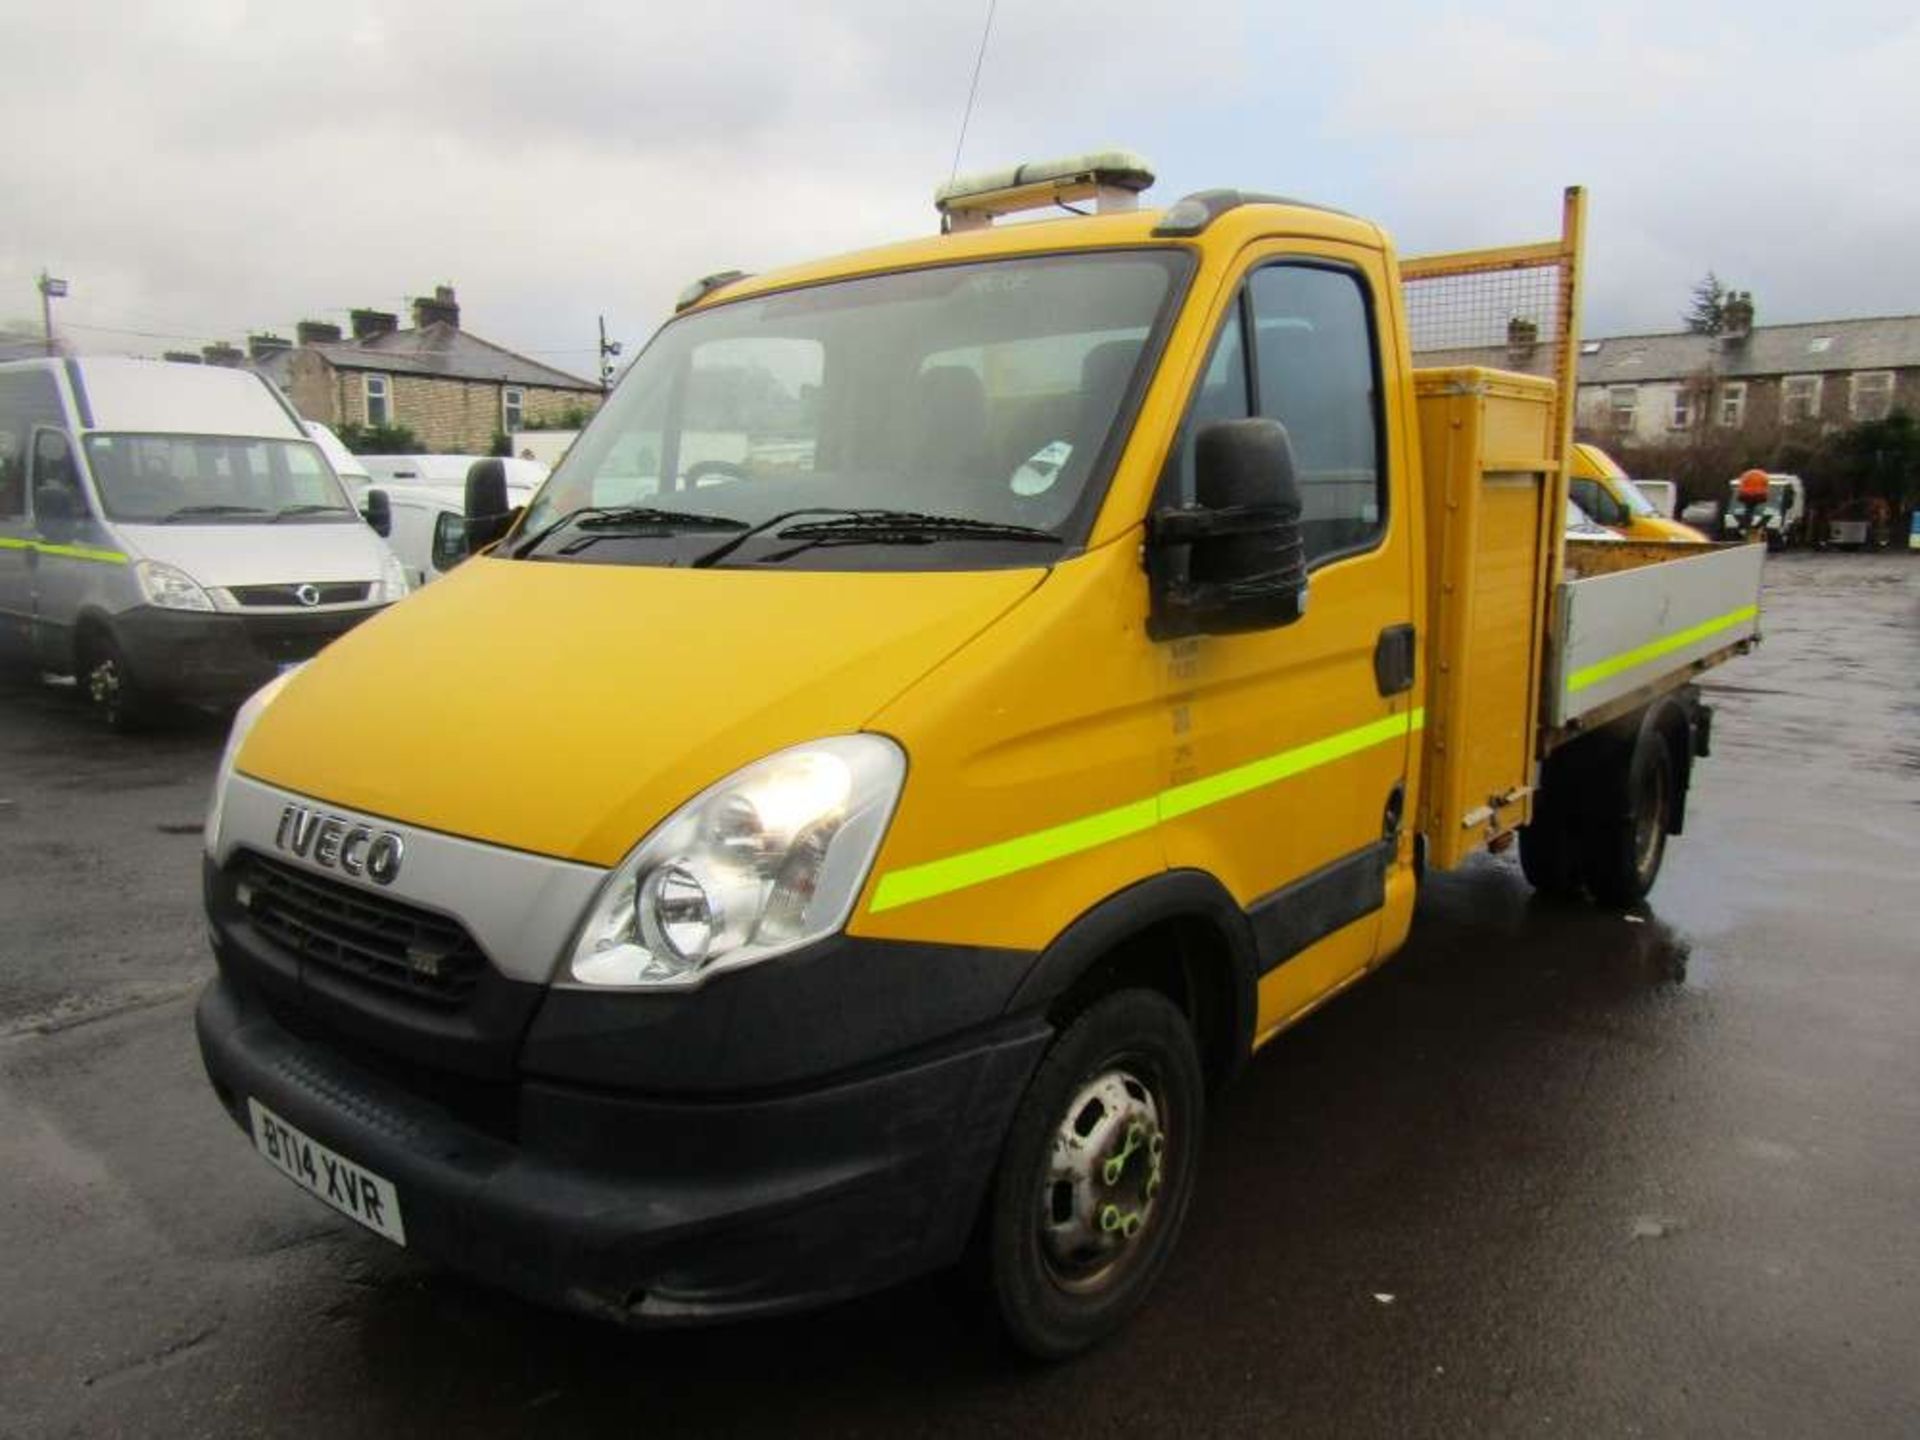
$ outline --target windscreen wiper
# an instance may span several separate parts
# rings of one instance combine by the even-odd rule
[[[340,506],[320,503],[300,503],[281,507],[274,513],[274,520],[279,521],[294,516],[322,513],[345,515],[354,513]]]
[[[184,520],[202,516],[252,514],[268,514],[264,509],[248,505],[221,503],[186,505],[175,509],[160,517],[157,523],[177,523]]]
[[[547,539],[568,526],[577,524],[584,529],[618,529],[631,526],[664,531],[691,529],[747,529],[746,522],[729,517],[648,507],[626,506],[622,507],[585,507],[570,511],[554,520],[520,543],[514,551],[515,558],[525,558]]]
[[[816,545],[850,543],[883,544],[926,544],[948,539],[971,539],[1064,542],[1050,531],[1030,526],[901,510],[823,506],[795,509],[771,516],[691,562],[692,567],[709,567],[728,557],[749,539],[773,530],[777,539],[794,539],[803,542],[766,559],[782,559]],[[808,514],[829,517],[774,529]]]

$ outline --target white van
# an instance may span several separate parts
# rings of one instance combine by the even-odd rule
[[[358,499],[373,477],[361,459],[352,452],[327,425],[307,419],[302,426],[318,446],[337,476],[347,488],[350,495]]]
[[[0,364],[0,664],[77,676],[103,719],[115,729],[137,725],[163,697],[218,704],[236,700],[408,592],[401,565],[355,510],[346,490],[283,395],[252,372],[118,358],[32,360]]]
[[[380,485],[429,484],[463,487],[470,469],[476,461],[493,457],[475,455],[422,453],[410,455],[386,456],[371,455],[358,457],[371,478],[371,483]],[[536,488],[547,479],[551,469],[541,462],[509,458],[503,460],[509,486]]]
[[[387,497],[391,528],[386,540],[404,568],[409,585],[417,589],[456,566],[468,557],[464,489],[444,483],[379,485],[373,488]],[[508,497],[512,508],[526,505],[538,487],[509,482]]]

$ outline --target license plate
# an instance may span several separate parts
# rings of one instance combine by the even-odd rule
[[[274,1114],[256,1100],[248,1099],[255,1148],[271,1163],[296,1184],[355,1221],[396,1244],[406,1246],[405,1230],[396,1190],[389,1181],[344,1158]]]

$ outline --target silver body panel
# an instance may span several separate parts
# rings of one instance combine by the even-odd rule
[[[1549,721],[1555,728],[1758,634],[1761,573],[1767,547],[1756,543],[1735,545],[1617,572],[1568,581],[1561,586],[1560,629],[1549,693]]]
[[[346,809],[236,773],[227,782],[219,835],[212,842],[212,857],[223,867],[242,847],[318,876],[377,895],[386,895],[453,918],[463,924],[497,971],[511,980],[544,984],[552,978],[607,871],[598,868],[488,845]],[[397,876],[386,885],[281,849],[275,841],[288,805],[399,835],[405,850]]]

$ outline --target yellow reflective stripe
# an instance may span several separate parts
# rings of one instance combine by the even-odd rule
[[[1424,710],[1414,709],[1261,759],[1211,777],[1177,786],[1146,799],[942,859],[886,873],[877,883],[868,912],[875,913],[960,890],[1070,856],[1153,828],[1158,824],[1222,802],[1423,728]]]
[[[124,553],[86,546],[53,544],[39,541],[0,537],[0,549],[32,550],[44,554],[102,563],[119,564],[128,564],[128,558]]]
[[[1749,605],[1585,667],[1573,673],[1567,684],[1568,693],[1573,694],[1648,662],[1679,650],[1758,616],[1758,605]]]

